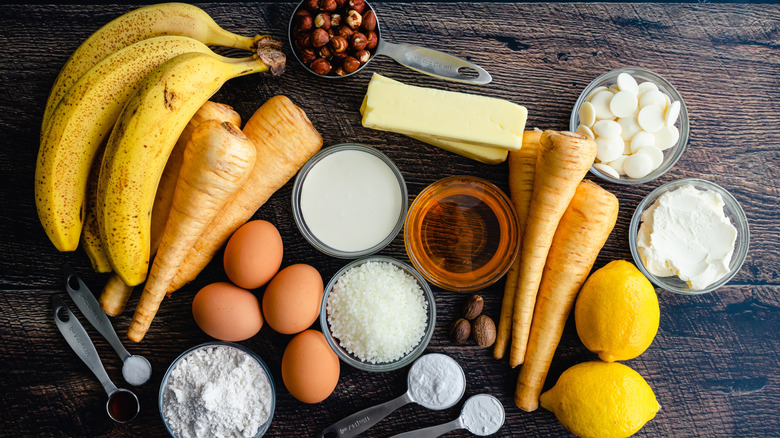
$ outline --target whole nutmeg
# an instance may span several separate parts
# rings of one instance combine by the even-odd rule
[[[319,28],[321,29],[315,29],[310,38],[311,42],[311,46],[315,48],[319,48],[323,46],[328,43],[330,39],[330,35],[328,34],[326,30]]]
[[[336,34],[341,36],[345,38],[349,38],[354,32],[354,30],[347,25],[345,24],[340,26],[337,30]]]
[[[355,58],[351,56],[348,56],[344,58],[342,67],[346,73],[351,73],[359,69],[361,65],[360,61]]]
[[[463,312],[464,318],[468,320],[472,320],[479,316],[482,313],[484,302],[483,298],[480,295],[474,294],[467,298],[463,308]]]
[[[363,0],[349,0],[348,4],[349,8],[350,8],[356,11],[361,14],[362,14],[366,7],[365,1]]]
[[[378,36],[375,31],[370,31],[366,33],[367,44],[366,45],[366,49],[371,50],[375,49],[377,47],[378,43]]]
[[[330,43],[331,48],[334,53],[341,53],[346,51],[349,45],[347,39],[339,35],[336,35],[331,38]]]
[[[349,39],[350,47],[353,51],[357,51],[365,49],[367,45],[367,39],[365,35],[359,32],[355,32]]]
[[[301,61],[305,64],[309,64],[314,61],[317,57],[317,55],[312,48],[305,48],[303,49],[302,49],[300,54],[301,56]]]
[[[331,26],[331,15],[326,12],[318,13],[314,19],[314,26],[318,28],[329,29]]]
[[[478,345],[485,348],[494,345],[496,338],[496,327],[494,321],[488,316],[483,314],[478,316],[473,322],[473,326],[474,338]]]
[[[319,3],[319,9],[323,11],[330,12],[331,12],[337,9],[338,5],[335,0],[320,0]]]
[[[317,53],[319,57],[327,60],[331,60],[332,56],[332,51],[327,45],[320,48],[319,48]]]
[[[358,60],[362,66],[363,63],[364,64],[369,61],[371,57],[371,53],[367,50],[363,49],[365,50],[361,50],[354,53],[354,58]]]
[[[377,23],[375,13],[371,10],[366,10],[362,15],[362,27],[367,31],[371,31],[375,30]]]
[[[326,60],[321,58],[317,58],[310,64],[310,68],[316,73],[322,75],[326,75],[331,71],[332,67],[330,63]]]
[[[335,13],[334,13],[330,15],[331,24],[331,27],[336,27],[336,28],[341,25],[342,18],[341,14]]]
[[[300,32],[310,31],[314,26],[314,21],[312,15],[301,15],[296,18],[296,22],[295,29]]]
[[[360,13],[353,9],[348,11],[345,18],[345,22],[349,27],[353,29],[357,29],[361,26],[362,22],[362,17]]]
[[[471,333],[471,324],[466,320],[461,318],[457,320],[451,325],[449,335],[449,340],[454,344],[462,344],[466,342],[469,338]]]

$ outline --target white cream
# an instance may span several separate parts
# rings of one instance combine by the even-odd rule
[[[738,231],[723,212],[724,203],[720,194],[709,190],[700,191],[689,184],[662,195],[642,216],[642,222],[638,234],[637,249],[644,265],[651,274],[661,277],[676,275],[693,289],[700,290],[717,281],[728,273]]]
[[[357,150],[341,150],[326,156],[310,169],[301,188],[300,204],[303,220],[315,237],[328,246],[338,250],[351,252],[364,250],[379,244],[392,232],[400,217],[402,206],[402,193],[397,179],[391,168],[379,158],[370,153]]]

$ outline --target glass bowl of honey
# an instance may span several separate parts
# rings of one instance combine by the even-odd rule
[[[432,284],[446,290],[462,292],[470,292],[482,289],[494,283],[508,271],[519,251],[518,225],[516,213],[508,196],[500,189],[488,181],[478,177],[458,175],[444,178],[433,183],[420,192],[409,209],[404,226],[404,242],[409,259],[421,275]]]

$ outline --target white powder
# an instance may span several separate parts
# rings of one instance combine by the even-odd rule
[[[378,363],[394,361],[404,356],[418,345],[425,332],[427,324],[427,302],[420,286],[414,277],[392,263],[370,261],[345,271],[339,278],[328,297],[326,308],[332,336],[337,339],[342,347],[361,360],[370,363]]]
[[[461,419],[465,428],[476,435],[484,436],[492,434],[498,431],[503,424],[505,417],[504,409],[500,402],[494,397],[486,394],[479,394],[469,398],[464,405],[461,415]]]
[[[262,367],[248,354],[237,348],[225,345],[198,348],[179,361],[168,377],[168,382],[163,394],[163,413],[173,433],[182,438],[197,437],[253,437],[269,418],[272,401],[272,395],[269,379]]]
[[[465,377],[460,367],[455,360],[443,354],[431,353],[419,358],[410,369],[408,378],[409,390],[414,401],[425,407],[433,409],[444,409],[455,404],[463,394],[465,387]]]

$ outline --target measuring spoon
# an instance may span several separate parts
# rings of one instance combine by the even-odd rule
[[[478,436],[486,436],[497,432],[503,425],[505,418],[505,412],[500,402],[493,396],[486,394],[479,394],[471,397],[467,400],[462,409],[460,416],[454,420],[443,424],[399,434],[393,436],[390,438],[435,438],[457,429],[465,429]],[[487,419],[480,425],[474,415],[485,415],[487,412],[496,415]]]
[[[382,35],[381,28],[378,15],[372,6],[365,2],[366,10],[372,10],[376,18],[376,25],[375,32],[378,38],[378,45],[369,60],[352,73],[347,73],[342,76],[334,75],[319,75],[301,60],[294,43],[294,30],[295,14],[291,17],[288,28],[288,40],[291,46],[293,54],[303,67],[313,74],[330,79],[347,77],[362,70],[378,55],[388,56],[407,68],[441,79],[472,84],[486,84],[492,81],[492,77],[487,71],[475,64],[458,57],[446,53],[423,47],[404,43],[391,43],[386,41]],[[297,5],[294,11],[298,11],[303,5],[305,0]]]
[[[69,295],[79,309],[86,318],[108,342],[120,357],[123,362],[122,372],[124,380],[129,384],[135,386],[143,385],[150,379],[152,370],[150,362],[141,355],[131,355],[125,348],[119,339],[108,317],[101,309],[98,301],[82,280],[78,276],[70,265],[66,264],[63,267],[65,275],[66,289]]]
[[[108,400],[106,404],[106,411],[111,419],[120,423],[125,423],[134,419],[140,410],[140,405],[137,397],[132,391],[116,387],[108,376],[93,344],[85,329],[59,296],[54,295],[51,300],[56,324],[59,330],[67,342],[78,356],[96,376],[102,385],[108,396]],[[65,310],[68,316],[67,320],[62,320],[59,314],[61,310]]]
[[[356,436],[364,432],[397,409],[409,403],[416,403],[430,410],[442,410],[454,406],[462,397],[465,391],[465,375],[459,364],[453,359],[446,355],[435,353],[430,353],[417,359],[410,369],[407,379],[408,390],[403,395],[384,403],[362,410],[339,421],[322,431],[317,437],[322,438],[326,436],[336,436],[340,438],[347,438]],[[455,381],[448,381],[442,378],[419,380],[414,379],[415,372],[434,356],[441,356],[442,360],[452,361],[458,371]],[[459,385],[460,391],[457,396],[450,399],[440,401],[439,404],[424,401],[420,395],[423,391],[440,387],[446,385]]]

